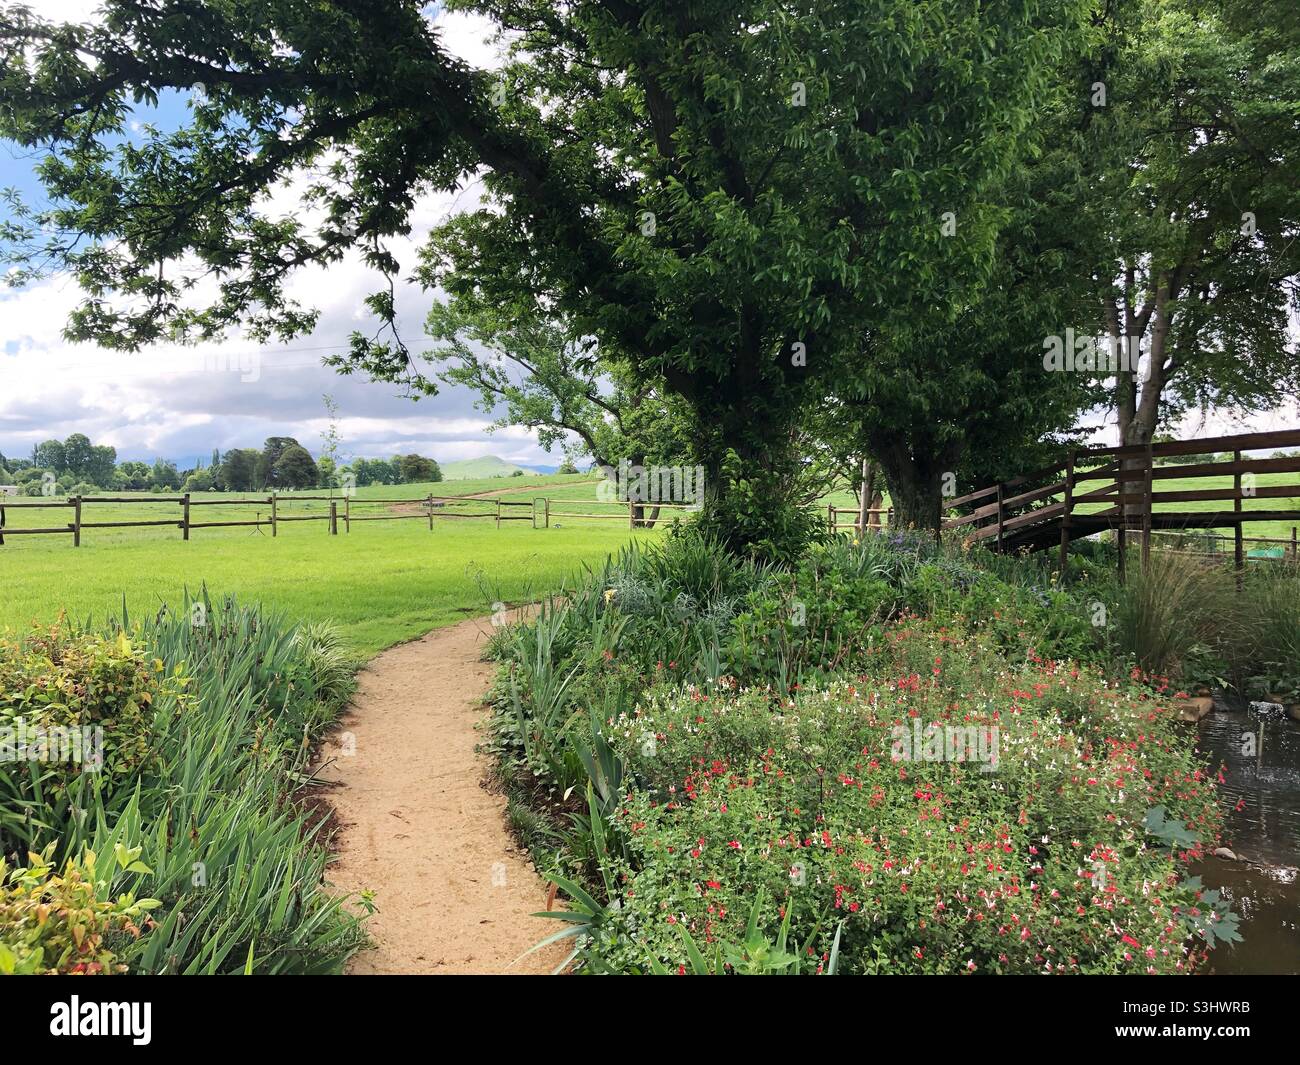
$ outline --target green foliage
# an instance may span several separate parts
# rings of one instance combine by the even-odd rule
[[[187,681],[179,668],[171,670],[123,632],[108,636],[72,631],[63,621],[18,640],[0,637],[0,737],[5,755],[0,764],[0,852],[34,848],[60,821],[97,798],[109,799],[118,789],[134,780],[155,756],[154,737],[160,716],[183,714]]]
[[[819,514],[799,503],[777,475],[767,473],[743,463],[735,451],[728,451],[722,462],[720,473],[722,483],[717,496],[707,502],[705,513],[698,519],[701,529],[729,547],[759,559],[788,564],[799,558],[809,545],[823,535],[824,527]]]
[[[694,526],[648,551],[631,550],[567,592],[562,605],[498,635],[493,649],[510,664],[496,699],[495,746],[510,776],[528,764],[535,797],[529,838],[574,905],[565,930],[585,971],[827,971],[833,960],[841,972],[1191,972],[1207,949],[1233,935],[1223,900],[1204,900],[1183,870],[1219,833],[1213,782],[1181,727],[1167,685],[1140,672],[1118,684],[1104,672],[1129,668],[1090,609],[1103,589],[1082,561],[1077,591],[1052,582],[1045,567],[908,534],[834,538],[812,549],[793,567],[761,567],[739,560]],[[958,743],[961,757],[898,756],[899,731]],[[1149,884],[1162,884],[1159,906],[1148,906]],[[537,702],[520,677],[539,677]],[[571,800],[586,789],[585,809]]]
[[[1252,686],[1250,694],[1258,696],[1280,696],[1300,702],[1300,577],[1292,571],[1273,572],[1266,567],[1259,567],[1247,586],[1244,599],[1245,607],[1257,621],[1252,630],[1255,640],[1251,655],[1256,682]]]
[[[1176,972],[1196,965],[1179,912],[1196,904],[1195,892],[1177,883],[1183,860],[1204,853],[1190,836],[1178,855],[1142,843],[1148,809],[1159,800],[1200,839],[1213,838],[1218,825],[1211,784],[1188,744],[1176,742],[1179,726],[1174,709],[1136,688],[1117,693],[1100,676],[1047,663],[1008,664],[977,637],[961,639],[931,625],[894,625],[863,676],[822,689],[806,689],[774,710],[767,693],[669,691],[610,724],[617,748],[641,786],[629,793],[613,821],[625,839],[627,860],[614,863],[620,887],[603,966],[637,965],[647,950],[670,967],[689,962],[678,929],[706,939],[745,942],[744,916],[761,892],[781,901],[760,922],[770,938],[790,911],[790,929],[815,957],[829,954],[831,933],[841,921],[840,968],[847,972]],[[995,731],[996,761],[899,758],[897,731],[932,727]],[[1157,905],[1141,890],[1146,883],[1165,884]]]
[[[352,249],[385,280],[364,302],[375,322],[357,330],[338,368],[420,388],[398,322],[399,261],[391,242],[410,233],[419,192],[456,189],[466,172],[484,170],[485,198],[435,233],[417,280],[508,315],[543,307],[571,339],[593,337],[640,389],[664,388],[688,408],[696,452],[720,487],[750,481],[791,498],[802,462],[796,434],[808,409],[887,388],[897,364],[879,352],[903,353],[918,320],[954,322],[990,278],[1010,171],[1039,148],[1041,112],[1064,51],[1083,33],[1084,4],[973,6],[965,0],[855,2],[830,0],[800,19],[769,0],[706,0],[683,19],[675,6],[466,0],[452,5],[509,29],[504,67],[486,72],[451,59],[416,3],[376,0],[364,13],[285,0],[229,0],[217,11],[177,22],[170,9],[107,0],[106,17],[89,26],[56,26],[20,6],[0,17],[0,134],[47,153],[39,169],[54,206],[40,210],[11,195],[3,237],[18,285],[56,268],[71,272],[88,295],[71,317],[69,335],[128,350],[163,339],[215,339],[239,324],[258,342],[308,333],[319,316],[289,295],[295,266],[331,264]],[[787,508],[773,507],[774,529],[742,499],[726,537],[777,558],[798,535]],[[132,107],[171,89],[187,93],[192,118],[179,129],[124,137]],[[294,208],[268,219],[264,195],[317,162],[325,148],[338,150],[329,182],[307,181]],[[743,457],[743,476],[719,476],[728,449]],[[198,276],[219,276],[209,301],[193,301]],[[945,210],[960,220],[951,235],[940,226]]]
[[[199,469],[188,476],[185,481],[182,490],[187,493],[196,493],[212,491],[213,486],[213,476],[211,472],[205,469]]]
[[[265,451],[263,455],[266,469],[265,483],[268,487],[298,489],[313,487],[320,482],[320,472],[312,456],[301,446],[292,442],[276,451],[273,460]]]
[[[679,398],[666,394],[660,382],[646,388],[606,350],[598,361],[594,339],[575,335],[570,325],[534,303],[500,306],[482,301],[471,291],[432,305],[425,330],[435,344],[425,356],[437,366],[438,381],[471,389],[481,410],[496,417],[492,428],[520,425],[535,431],[544,450],[577,439],[583,452],[600,465],[615,466],[621,462],[675,464],[690,452],[686,410]],[[577,473],[576,467],[566,460],[567,472]],[[431,381],[425,390],[436,391]]]
[[[122,951],[110,945],[116,937],[139,937],[148,911],[160,905],[157,899],[137,898],[130,891],[110,898],[110,888],[115,878],[152,872],[138,859],[142,849],[116,845],[112,860],[107,863],[88,850],[78,859],[69,858],[60,872],[49,861],[55,845],[50,843],[41,854],[29,853],[27,866],[10,869],[0,856],[0,975],[66,974],[105,975],[126,972],[128,966],[121,961]]]
[[[796,975],[804,971],[806,959],[798,949],[788,950],[789,924],[792,909],[787,907],[775,939],[771,940],[759,930],[760,919],[767,906],[766,896],[761,891],[751,907],[743,938],[736,942],[722,942],[714,938],[711,948],[701,949],[689,931],[682,927],[681,933],[690,966],[681,963],[676,971],[682,975]],[[814,959],[818,974],[835,975],[838,970],[840,923],[829,956],[824,959]],[[668,969],[658,957],[651,955],[649,962],[650,970],[658,975],[668,975]]]
[[[1188,681],[1192,684],[1223,682],[1224,675],[1240,676],[1258,632],[1258,614],[1251,599],[1237,594],[1232,573],[1226,567],[1206,564],[1194,556],[1173,551],[1153,551],[1146,566],[1133,566],[1125,584],[1112,588],[1111,635],[1118,654],[1129,656],[1136,666],[1149,674]]]
[[[336,971],[363,939],[358,922],[342,908],[346,900],[327,890],[324,880],[327,853],[319,821],[293,800],[317,740],[350,692],[352,665],[332,632],[324,628],[297,629],[274,616],[202,595],[133,627],[124,615],[108,636],[79,633],[38,644],[52,650],[77,683],[111,706],[148,705],[146,757],[115,763],[116,745],[108,743],[107,766],[121,766],[118,776],[83,771],[66,789],[71,802],[59,802],[53,789],[21,791],[19,803],[4,802],[5,850],[56,848],[54,854],[72,858],[87,848],[101,855],[132,847],[145,867],[137,888],[161,902],[147,930],[113,948],[118,961],[139,972],[225,973],[251,968],[260,973]],[[179,679],[153,685],[148,704],[135,692],[153,676]],[[7,791],[12,789],[26,766],[3,765]]]

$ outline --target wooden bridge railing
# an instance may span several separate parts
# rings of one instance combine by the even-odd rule
[[[1061,463],[966,494],[948,502],[948,509],[971,508],[943,522],[946,529],[968,529],[970,539],[987,541],[998,550],[1040,550],[1059,545],[1063,567],[1069,540],[1105,529],[1116,529],[1122,567],[1128,533],[1140,533],[1143,559],[1149,557],[1151,534],[1156,530],[1234,528],[1236,565],[1244,564],[1243,525],[1247,522],[1300,520],[1300,509],[1245,509],[1246,499],[1300,499],[1300,484],[1254,485],[1254,474],[1300,472],[1300,457],[1246,458],[1242,452],[1300,446],[1300,429],[1143,445],[1078,449],[1069,452]],[[1232,477],[1232,487],[1159,490],[1161,480]],[[1231,452],[1232,460],[1158,465],[1159,458]],[[1231,503],[1231,509],[1188,510],[1171,508],[1170,504],[1217,501]]]

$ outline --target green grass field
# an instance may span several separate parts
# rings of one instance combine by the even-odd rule
[[[282,524],[277,538],[250,528],[193,530],[191,542],[182,542],[178,529],[85,530],[80,549],[63,536],[10,536],[0,553],[0,628],[24,628],[34,620],[49,621],[65,609],[73,619],[101,618],[121,610],[123,595],[131,613],[151,612],[206,584],[209,590],[284,611],[293,619],[333,620],[357,654],[366,655],[444,624],[490,611],[493,601],[520,602],[557,587],[585,564],[596,564],[631,539],[656,536],[654,532],[633,532],[616,522],[536,530],[524,521],[496,526],[494,520],[438,520],[431,531],[423,520],[355,523],[350,534],[328,535],[326,522]]]
[[[281,521],[275,538],[268,527],[192,528],[190,542],[181,540],[181,505],[138,493],[139,502],[83,504],[81,547],[73,548],[71,534],[10,535],[0,552],[0,628],[23,628],[34,620],[49,621],[65,610],[78,621],[120,612],[124,593],[129,612],[151,612],[206,584],[213,594],[230,594],[286,611],[293,618],[334,620],[357,653],[366,655],[435,627],[490,610],[492,601],[518,602],[553,589],[585,564],[597,564],[632,538],[655,537],[660,531],[630,532],[625,521],[554,517],[551,529],[533,529],[528,507],[502,508],[503,517],[526,518],[496,526],[496,498],[514,502],[551,498],[560,508],[619,514],[618,507],[595,506],[597,481],[590,473],[362,487],[347,507],[353,517],[407,515],[403,520],[355,520],[346,530],[342,494],[338,494],[339,536],[328,536],[329,501],[296,497],[325,495],[321,490],[281,494],[277,506]],[[218,493],[194,494],[190,522],[267,520],[271,511],[264,498],[236,505],[203,506],[205,502],[248,497]],[[5,530],[66,526],[73,518],[72,508],[37,509],[8,506]],[[421,506],[395,502],[433,496],[471,496],[478,492],[493,495],[437,507],[431,531]],[[129,528],[95,528],[94,522],[157,521],[167,524]],[[481,515],[473,520],[444,515]]]

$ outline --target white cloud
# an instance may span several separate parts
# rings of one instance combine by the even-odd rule
[[[42,17],[51,21],[64,22],[77,22],[98,21],[98,12],[103,0],[41,0],[34,6],[34,10]]]
[[[445,461],[493,453],[523,464],[560,461],[540,450],[532,433],[518,428],[487,434],[491,419],[474,408],[472,395],[457,389],[412,403],[396,387],[338,375],[319,364],[324,354],[345,349],[349,332],[369,325],[362,299],[384,283],[352,254],[338,264],[302,269],[289,281],[289,294],[322,312],[316,332],[281,347],[263,348],[236,334],[224,343],[193,348],[164,343],[131,355],[65,341],[61,329],[82,295],[68,277],[53,278],[18,291],[0,290],[0,452],[24,456],[36,442],[77,432],[118,448],[121,458],[170,457],[182,462],[236,446],[257,446],[269,435],[293,435],[311,450],[318,450],[326,424],[322,395],[329,392],[340,404],[344,452],[356,455],[386,455],[417,450]],[[500,66],[499,48],[490,42],[492,23],[483,17],[439,11],[433,16],[446,48],[477,67]],[[456,192],[423,197],[415,206],[410,236],[392,241],[392,250],[407,268],[430,229],[454,211],[473,208],[481,193],[477,181]],[[400,324],[407,342],[418,351],[430,296],[404,284],[399,289]],[[303,177],[269,193],[262,207],[267,216],[303,215],[297,196],[307,180]],[[99,0],[52,0],[40,6],[46,18],[81,22],[94,14]],[[198,298],[212,293],[210,281],[195,290]]]

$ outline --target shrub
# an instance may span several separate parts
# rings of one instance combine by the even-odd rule
[[[20,842],[32,852],[54,845],[53,857],[63,862],[88,850],[101,855],[139,846],[140,889],[161,902],[146,930],[112,945],[117,962],[142,973],[312,973],[336,971],[364,939],[359,920],[343,909],[346,900],[325,885],[325,823],[295,800],[316,740],[333,719],[350,687],[344,652],[327,628],[296,628],[281,617],[204,595],[137,623],[124,616],[104,635],[77,633],[29,641],[26,653],[40,659],[47,671],[72,668],[93,650],[134,679],[141,660],[150,676],[170,678],[155,689],[144,731],[147,756],[124,765],[123,786],[105,787],[98,774],[82,773],[67,786],[65,800],[28,788],[19,804],[0,794],[0,814],[10,850]],[[115,674],[114,693],[136,691]],[[12,792],[13,772],[3,772],[0,781]]]
[[[497,690],[496,743],[509,779],[531,781],[513,800],[533,802],[534,820],[514,819],[551,852],[536,857],[571,898],[568,922],[586,971],[796,971],[871,972],[1191,972],[1210,946],[1233,935],[1233,917],[1182,868],[1219,834],[1213,785],[1169,704],[1170,686],[1124,661],[1120,683],[1107,682],[1113,649],[1093,607],[1116,590],[1087,560],[1072,568],[1074,591],[1057,582],[1045,562],[1003,558],[923,536],[893,533],[828,539],[787,565],[738,563],[701,529],[675,533],[662,549],[632,550],[576,586],[561,605],[493,640],[507,666]],[[894,760],[900,735],[930,742],[932,725],[945,742],[998,744],[997,772],[963,761]]]
[[[726,486],[720,495],[708,501],[698,523],[705,533],[723,538],[729,547],[749,557],[785,564],[793,563],[815,542],[826,536],[824,517],[811,509],[793,502],[785,484],[773,485],[774,472],[761,473],[756,477],[743,475],[741,461],[735,452],[729,450],[724,457],[720,474]]]
[[[29,854],[29,865],[10,870],[0,857],[0,975],[62,974],[103,975],[126,972],[128,968],[108,944],[115,936],[139,937],[147,911],[160,904],[155,899],[137,899],[130,892],[110,897],[112,873],[149,873],[149,869],[138,861],[139,848],[118,847],[112,862],[100,863],[93,851],[76,860],[68,859],[61,873],[50,865],[51,844],[42,854]],[[102,865],[110,866],[110,875],[102,876]]]
[[[43,831],[59,831],[76,808],[85,806],[93,795],[106,802],[124,784],[130,784],[156,752],[152,742],[158,714],[181,714],[187,682],[179,667],[170,671],[124,633],[108,636],[71,630],[62,618],[53,626],[35,631],[24,639],[0,638],[0,797],[0,852],[34,847]]]
[[[625,839],[626,857],[613,859],[611,879],[619,886],[600,965],[622,970],[655,962],[671,968],[688,963],[681,928],[704,943],[742,940],[753,899],[771,898],[757,925],[770,938],[787,919],[790,936],[815,958],[827,959],[837,934],[842,972],[1190,972],[1203,948],[1189,947],[1199,907],[1195,885],[1180,881],[1180,865],[1203,852],[1198,844],[1172,854],[1145,835],[1147,813],[1158,805],[1205,840],[1218,834],[1212,782],[1185,745],[1173,742],[1177,719],[1171,708],[1135,690],[1116,691],[1095,675],[1049,662],[991,670],[987,646],[910,622],[892,630],[872,678],[801,693],[774,713],[766,693],[660,693],[609,727],[618,752],[644,786],[628,794],[613,820]],[[933,726],[998,730],[996,772],[969,761],[898,760],[898,729]]]

